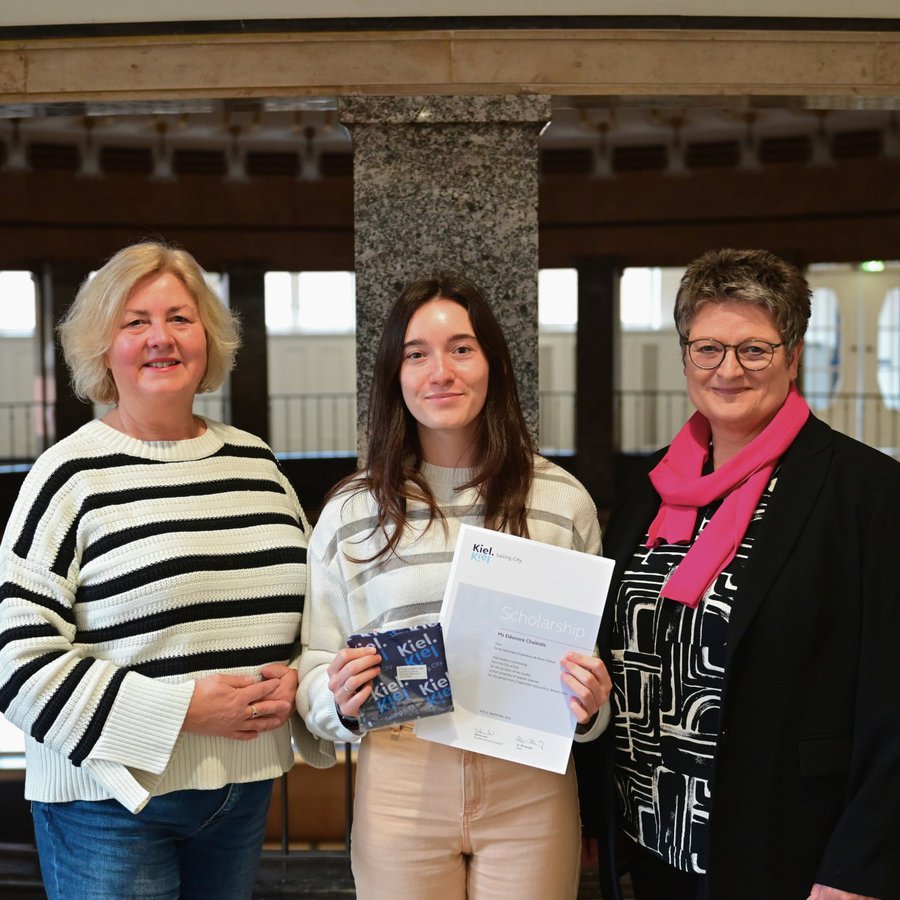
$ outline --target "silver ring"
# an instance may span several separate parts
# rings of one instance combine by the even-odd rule
[[[257,709],[256,705],[251,704],[250,706],[251,714],[250,718],[253,719],[257,718],[259,715],[258,709]]]
[[[342,686],[343,690],[347,693],[351,695],[355,693],[354,689],[349,688],[347,682],[345,682]]]

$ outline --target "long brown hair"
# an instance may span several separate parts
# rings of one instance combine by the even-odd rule
[[[430,524],[443,515],[420,469],[422,458],[417,423],[404,402],[400,382],[405,337],[411,317],[424,304],[436,298],[456,302],[467,311],[475,336],[490,366],[486,400],[478,419],[476,474],[459,489],[477,488],[484,510],[484,526],[527,537],[527,501],[532,482],[534,447],[523,416],[508,346],[499,323],[478,288],[464,277],[446,271],[409,283],[394,304],[386,320],[374,368],[368,416],[368,458],[366,471],[339,482],[328,496],[348,491],[370,490],[378,509],[376,530],[384,532],[385,546],[365,562],[395,551],[407,522],[407,504],[411,499],[427,504]]]

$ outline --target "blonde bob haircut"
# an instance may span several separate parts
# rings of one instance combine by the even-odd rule
[[[81,285],[73,303],[58,326],[64,357],[70,370],[73,391],[82,399],[104,404],[118,403],[119,394],[106,361],[128,299],[140,281],[154,275],[170,273],[183,283],[197,305],[207,342],[207,366],[197,392],[209,392],[219,387],[233,366],[235,355],[240,345],[240,326],[236,317],[207,285],[202,269],[192,255],[185,251],[157,241],[145,241],[124,248],[111,257],[99,271]]]

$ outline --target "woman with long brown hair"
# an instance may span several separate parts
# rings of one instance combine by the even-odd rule
[[[370,694],[381,661],[372,648],[347,649],[346,638],[353,633],[413,626],[437,620],[459,526],[470,523],[593,554],[600,553],[600,533],[594,505],[584,488],[569,474],[535,454],[520,407],[509,351],[498,321],[476,287],[460,276],[444,274],[410,283],[388,315],[376,362],[371,396],[367,469],[336,486],[320,517],[310,547],[310,587],[304,624],[298,704],[312,732],[338,741],[361,741],[351,859],[359,898],[479,898],[516,896],[535,899],[575,897],[578,888],[580,832],[573,768],[562,775],[418,739],[407,725],[361,733],[357,713]],[[583,740],[590,740],[605,728],[610,682],[602,662],[591,656],[566,654],[561,672]]]

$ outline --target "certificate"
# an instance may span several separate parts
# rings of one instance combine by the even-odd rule
[[[592,655],[613,568],[612,560],[468,525],[461,526],[442,606],[441,617],[455,711],[415,723],[415,733],[422,738],[561,773],[565,771],[577,720],[569,709],[560,660],[570,650]]]

